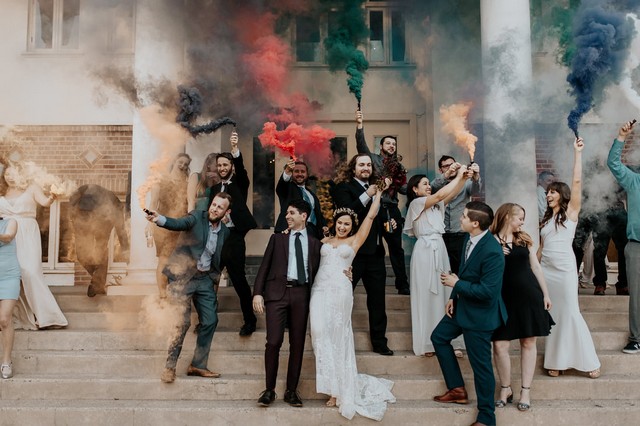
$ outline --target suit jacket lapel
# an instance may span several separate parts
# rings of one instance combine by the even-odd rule
[[[460,272],[472,261],[486,243],[488,236],[493,237],[491,233],[487,232],[480,241],[478,241],[472,252],[470,254],[468,259],[464,260],[466,248],[467,241],[471,240],[469,235],[467,239],[466,238],[463,248],[462,260],[461,265]]]

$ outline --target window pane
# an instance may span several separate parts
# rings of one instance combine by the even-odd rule
[[[132,52],[134,48],[134,3],[130,0],[118,0],[113,7],[113,26],[112,33],[110,36],[110,48],[114,51],[127,51]]]
[[[392,27],[391,31],[392,43],[392,62],[405,62],[405,25],[403,17],[399,11],[392,11]]]
[[[53,31],[53,4],[54,0],[34,0],[34,37],[33,44],[36,48],[47,49],[52,47]]]
[[[373,62],[384,62],[384,49],[383,42],[384,38],[383,15],[383,11],[370,11],[369,14],[370,36],[370,60]]]
[[[79,47],[79,8],[80,10],[79,0],[63,0],[62,32],[61,43],[61,48],[75,49]]]
[[[258,224],[258,229],[268,229],[274,226],[275,190],[274,192],[275,170],[274,159],[276,154],[271,150],[265,150],[256,136],[253,140],[253,215]]]
[[[320,48],[320,41],[319,18],[307,17],[298,17],[296,20],[296,58],[298,62],[319,62]]]

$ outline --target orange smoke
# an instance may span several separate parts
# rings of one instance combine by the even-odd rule
[[[189,133],[175,121],[175,112],[171,111],[164,111],[157,105],[152,105],[139,110],[140,116],[143,123],[152,137],[161,144],[160,157],[149,165],[149,173],[144,183],[139,186],[136,190],[140,207],[142,208],[146,207],[146,196],[153,186],[161,181],[163,175],[167,173],[171,162],[177,152],[181,152],[189,139]]]
[[[455,138],[455,143],[464,148],[468,151],[471,161],[473,161],[475,153],[475,144],[478,138],[467,130],[467,120],[469,111],[473,104],[470,102],[453,104],[448,107],[444,106],[440,106],[440,119],[443,124],[442,131],[446,134],[451,135]]]

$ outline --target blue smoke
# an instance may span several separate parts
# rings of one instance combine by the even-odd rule
[[[571,62],[571,73],[566,77],[571,86],[571,94],[576,97],[576,105],[567,118],[569,128],[578,136],[578,125],[583,115],[591,109],[594,103],[594,99],[601,99],[604,90],[609,83],[618,82],[622,74],[629,47],[634,35],[634,27],[632,21],[627,19],[624,12],[604,8],[601,1],[592,1],[583,1],[574,18],[573,40],[575,47],[575,52]],[[634,0],[626,2],[630,4],[638,1]]]

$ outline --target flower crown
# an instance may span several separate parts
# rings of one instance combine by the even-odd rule
[[[357,215],[352,209],[346,207],[342,207],[337,209],[336,209],[333,214],[333,219],[334,219],[339,216],[345,214],[349,215],[352,219],[356,227],[359,223]]]

